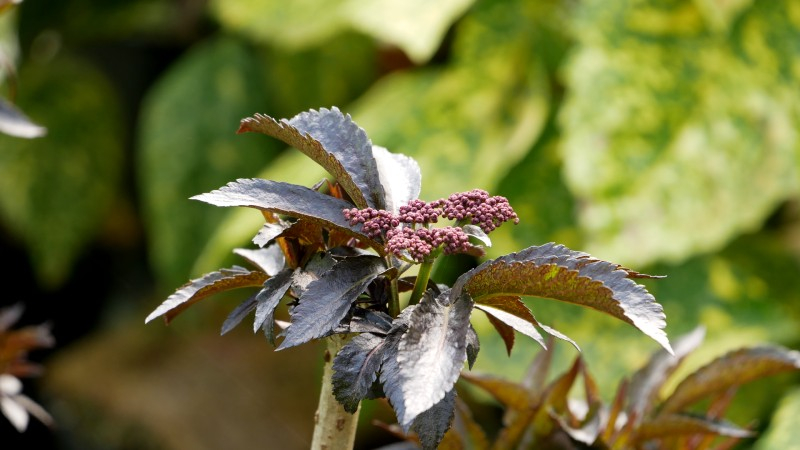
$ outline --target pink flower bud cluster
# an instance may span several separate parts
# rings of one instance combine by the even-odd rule
[[[450,195],[444,202],[443,215],[449,219],[458,221],[470,219],[472,224],[480,227],[485,233],[489,233],[506,221],[513,220],[515,224],[519,222],[519,218],[504,196],[489,196],[488,192],[480,189],[475,189],[470,191]]]
[[[414,200],[399,208],[398,214],[394,215],[388,211],[369,208],[361,210],[354,208],[342,211],[351,225],[362,224],[362,232],[372,238],[385,237],[385,251],[401,256],[407,256],[417,262],[421,262],[435,249],[441,247],[445,254],[461,253],[468,252],[471,246],[468,235],[459,227],[428,228],[427,225],[438,222],[440,217],[458,221],[469,221],[487,233],[492,231],[505,222],[511,220],[518,224],[519,220],[505,197],[491,196],[485,191],[476,189],[466,192],[453,194],[446,198],[427,203],[421,200]]]

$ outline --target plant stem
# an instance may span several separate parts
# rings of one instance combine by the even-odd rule
[[[333,395],[332,374],[333,358],[350,338],[340,335],[334,335],[325,339],[327,343],[321,389],[318,407],[315,417],[315,424],[312,442],[310,450],[345,450],[353,448],[360,409],[360,405],[354,414],[347,413]]]
[[[390,281],[390,295],[388,309],[390,316],[394,318],[398,316],[400,312],[398,282],[397,278],[392,278]]]
[[[412,305],[417,304],[426,290],[429,278],[432,270],[433,260],[429,261],[426,261],[420,264],[419,270],[411,296],[409,302]]]

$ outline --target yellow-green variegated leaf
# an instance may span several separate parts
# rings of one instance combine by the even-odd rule
[[[587,249],[594,254],[635,266],[659,260],[680,260],[694,253],[718,249],[739,234],[757,229],[778,203],[797,192],[797,178],[799,135],[797,79],[800,75],[800,22],[796,21],[799,5],[791,1],[756,2],[741,14],[729,34],[714,33],[693,1],[685,0],[668,3],[649,1],[633,3],[613,0],[583,2],[575,23],[579,43],[565,71],[569,92],[560,121],[565,135],[562,147],[566,181],[580,201],[579,221],[588,238]]]
[[[244,33],[257,40],[296,50],[326,44],[327,40],[347,30],[356,30],[400,48],[415,62],[423,63],[429,59],[439,47],[449,26],[461,16],[475,0],[449,0],[434,2],[419,0],[302,0],[289,2],[272,0],[265,1],[243,0],[216,0],[211,2],[211,11],[225,27]]]
[[[418,161],[422,170],[422,197],[432,199],[446,196],[453,192],[481,188],[492,191],[504,174],[522,158],[539,135],[547,115],[549,96],[545,65],[537,51],[539,43],[534,32],[537,14],[542,8],[534,2],[515,1],[499,4],[488,2],[477,5],[456,28],[451,64],[444,67],[428,68],[393,75],[379,82],[353,106],[353,117],[367,132],[374,144],[411,156]]]

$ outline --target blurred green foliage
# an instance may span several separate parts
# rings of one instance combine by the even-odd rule
[[[732,348],[763,341],[800,346],[800,216],[798,198],[800,150],[800,1],[626,0],[449,1],[357,0],[252,1],[77,0],[50,5],[28,0],[19,9],[18,105],[35,121],[49,128],[47,137],[29,141],[0,136],[0,212],[2,227],[24,242],[40,279],[53,287],[65,281],[75,260],[122,203],[133,202],[140,213],[152,268],[166,293],[206,269],[220,267],[233,246],[246,246],[262,221],[258,213],[215,209],[187,199],[237,178],[257,176],[311,185],[325,175],[304,156],[260,135],[235,135],[239,119],[257,112],[285,118],[310,108],[338,106],[364,127],[374,143],[415,157],[422,166],[424,200],[478,187],[508,197],[522,219],[520,225],[498,229],[490,257],[553,240],[667,279],[647,283],[666,312],[671,337],[703,324],[709,329],[705,344],[687,364],[687,371]],[[590,368],[603,386],[611,386],[645,359],[655,345],[624,325],[546,300],[528,299],[541,322],[556,326],[581,344]],[[172,50],[155,82],[145,84],[129,118],[120,112],[119,99],[129,95],[117,73],[102,46],[121,42]],[[487,332],[478,369],[521,373],[531,356],[518,351],[510,360]],[[766,415],[779,399],[763,396],[755,401]],[[133,189],[123,184],[120,174],[133,171]],[[796,394],[780,410],[797,409]],[[84,51],[105,73],[77,54]],[[561,356],[565,363],[575,355],[566,349]]]

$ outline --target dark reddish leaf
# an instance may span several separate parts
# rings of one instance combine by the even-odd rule
[[[506,347],[508,356],[510,356],[514,346],[515,338],[514,328],[504,322],[488,312],[484,311],[490,323],[501,337]],[[477,309],[483,309],[478,307]]]
[[[479,303],[485,303],[488,298],[526,295],[559,300],[597,309],[633,325],[662,345],[667,351],[672,351],[664,330],[666,323],[662,307],[643,286],[634,282],[631,278],[644,276],[612,263],[591,258],[588,254],[571,250],[563,246],[550,243],[542,246],[536,246],[486,262],[459,277],[451,290],[451,298],[458,298],[464,291]]]
[[[308,188],[288,183],[259,179],[240,179],[211,192],[191,197],[192,199],[223,207],[249,207],[282,214],[315,222],[325,227],[331,227],[358,239],[370,245],[379,251],[383,251],[383,246],[377,243],[360,232],[360,225],[351,226],[342,213],[344,209],[352,208],[352,204],[318,192]]]
[[[282,119],[280,122],[266,115],[260,114],[242,120],[238,132],[260,132],[279,139],[304,153],[332,174],[359,208],[371,207],[385,210],[385,196],[372,150],[372,145],[365,132],[353,122],[350,116],[343,114],[335,107],[330,110],[322,108],[318,111],[312,110],[297,115],[290,120]]]
[[[256,307],[256,312],[252,331],[256,332],[262,327],[269,342],[274,345],[275,338],[274,333],[274,311],[291,286],[294,272],[292,269],[285,269],[264,282],[262,290],[255,295]]]
[[[251,241],[260,247],[264,247],[281,234],[287,228],[291,225],[289,222],[283,221],[279,221],[274,223],[265,223],[254,238]]]
[[[471,370],[477,358],[478,354],[480,350],[480,344],[478,335],[471,323],[467,332],[466,341],[467,363],[470,370]]]
[[[475,308],[482,310],[489,316],[492,323],[501,335],[505,341],[509,355],[513,346],[513,333],[510,339],[510,345],[504,334],[507,330],[501,331],[492,319],[496,319],[518,331],[532,338],[544,347],[545,345],[544,339],[534,326],[538,324],[528,308],[517,296],[509,296],[507,297],[496,297],[488,298],[479,303],[476,303]]]
[[[734,351],[716,359],[683,379],[673,392],[665,401],[659,411],[659,415],[679,412],[685,407],[707,396],[724,391],[733,386],[741,385],[754,380],[778,373],[800,369],[800,352],[776,346],[761,346]]]
[[[455,408],[456,394],[455,389],[451,389],[440,401],[427,410],[419,414],[413,422],[411,426],[411,430],[417,433],[418,438],[421,445],[424,450],[434,450],[438,448],[440,442],[447,431],[450,427],[455,413]]]
[[[285,338],[278,348],[280,350],[301,344],[323,336],[334,330],[346,316],[357,297],[364,292],[368,284],[386,270],[383,258],[367,255],[343,259],[318,278],[309,284],[298,300],[298,304],[291,312],[291,325],[286,329]]]
[[[363,333],[356,336],[339,351],[334,360],[332,381],[333,387],[333,393],[339,403],[350,413],[355,413],[362,399],[366,397],[377,377],[377,372],[381,365],[384,356],[385,342],[382,337],[369,333]]]
[[[144,320],[146,324],[155,318],[164,315],[166,324],[190,306],[212,295],[238,288],[261,286],[269,276],[260,270],[252,271],[237,266],[230,269],[223,269],[209,273],[184,285],[171,295]]]

